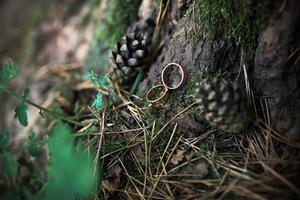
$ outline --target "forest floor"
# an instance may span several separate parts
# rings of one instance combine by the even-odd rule
[[[138,8],[125,12],[136,12],[135,17],[117,23],[129,23],[128,28],[115,34],[109,32],[111,27],[125,26],[122,24],[110,24],[104,19],[117,16],[111,13],[115,9],[107,7],[104,0],[100,3],[90,2],[72,1],[55,2],[55,6],[43,5],[51,10],[41,14],[30,27],[20,42],[23,52],[13,55],[22,67],[21,78],[9,86],[13,88],[24,89],[23,84],[31,89],[30,100],[60,115],[43,118],[39,109],[30,108],[28,125],[24,129],[19,126],[10,110],[14,110],[16,102],[1,93],[1,110],[7,117],[0,122],[5,126],[17,132],[14,147],[24,142],[33,129],[39,139],[43,138],[62,119],[72,128],[74,138],[81,143],[84,151],[95,156],[93,165],[101,170],[97,181],[102,185],[92,198],[97,199],[273,199],[283,199],[300,198],[300,191],[297,184],[299,176],[299,152],[300,144],[288,139],[273,129],[270,119],[267,101],[254,95],[245,65],[240,59],[244,53],[235,49],[235,44],[212,39],[194,40],[197,33],[197,19],[188,14],[195,10],[195,3],[160,3],[155,1],[153,9],[140,8],[140,18],[137,22]],[[97,77],[106,77],[110,67],[108,55],[123,34],[133,29],[131,24],[144,23],[143,18],[154,13],[153,40],[158,50],[154,54],[147,73],[140,82],[133,83],[134,93],[129,92],[107,78],[105,87],[83,79],[90,69],[94,70]],[[255,120],[249,128],[238,134],[228,133],[218,129],[208,122],[193,95],[196,88],[195,84],[212,77],[219,77],[237,81],[250,101],[250,108],[255,114]],[[145,95],[150,88],[160,83],[161,69],[170,62],[175,62],[187,67],[188,79],[183,87],[170,93],[169,98],[161,105],[157,106],[147,102]],[[24,153],[17,156],[35,162],[47,163],[49,157],[42,154],[34,158]],[[103,96],[101,109],[97,109],[91,104],[99,91]],[[32,193],[39,191],[31,183],[27,186]],[[14,37],[7,35],[7,41],[13,41]],[[213,67],[223,65],[221,71]],[[22,179],[14,182],[25,183]],[[111,98],[118,99],[111,103]],[[219,61],[226,58],[227,62]],[[9,42],[2,47],[8,47]],[[106,28],[108,33],[102,30]]]

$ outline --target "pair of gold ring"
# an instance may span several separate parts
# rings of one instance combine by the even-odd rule
[[[161,80],[162,84],[157,85],[151,88],[148,92],[146,96],[147,101],[151,103],[153,103],[157,105],[162,105],[166,100],[168,96],[168,91],[170,90],[174,90],[179,88],[183,85],[186,80],[187,76],[186,70],[180,65],[176,63],[168,63],[163,69],[161,75]],[[171,80],[171,77],[172,73],[180,76],[180,78],[179,82],[174,84],[170,83],[171,81],[175,81],[176,80]],[[176,71],[177,68],[177,73]]]

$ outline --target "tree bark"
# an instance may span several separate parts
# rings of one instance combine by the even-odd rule
[[[270,0],[265,25],[258,34],[257,44],[253,58],[247,58],[247,63],[253,63],[249,65],[249,75],[252,87],[257,98],[266,98],[272,128],[284,135],[294,140],[300,140],[300,70],[299,66],[300,60],[300,30],[299,26],[300,16],[300,0]],[[194,31],[192,22],[179,19],[176,32],[177,36],[169,35],[169,39],[165,40],[165,45],[157,59],[151,66],[147,77],[140,85],[139,91],[149,90],[150,85],[160,84],[160,74],[164,66],[171,62],[176,62],[186,67],[190,75],[189,79],[193,78],[198,71],[205,71],[214,74],[218,71],[226,71],[236,76],[240,67],[241,48],[229,41],[220,39],[208,40],[203,40],[200,35],[198,41],[191,41],[191,33]]]
[[[255,64],[252,76],[253,80],[253,85],[255,89],[261,96],[266,97],[268,104],[268,108],[270,112],[271,123],[277,131],[295,140],[300,139],[300,90],[299,86],[300,78],[300,70],[299,66],[300,60],[299,38],[300,34],[299,28],[300,0],[277,0],[271,2],[271,14],[267,22],[265,29],[259,34],[258,43],[254,60]]]

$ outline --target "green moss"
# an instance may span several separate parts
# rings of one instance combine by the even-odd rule
[[[245,53],[252,53],[256,45],[257,35],[261,25],[266,16],[266,5],[263,1],[257,2],[254,0],[226,0],[228,1],[220,0],[198,0],[187,12],[185,18],[193,20],[193,29],[192,33],[195,40],[200,38],[209,39],[225,38],[241,46]]]
[[[104,25],[103,27],[99,27],[99,28],[96,33],[96,38],[101,41],[105,41],[110,47],[114,47],[115,43],[123,36],[126,31],[127,26],[129,26],[131,21],[137,17],[138,10],[141,3],[141,0],[110,0],[108,6],[107,11],[107,15],[103,23]]]
[[[90,5],[93,7],[98,7],[100,5],[101,1],[102,0],[89,0]]]
[[[134,19],[137,18],[138,10],[141,4],[141,0],[109,0],[108,3],[105,18],[99,21],[99,24],[96,30],[94,38],[88,55],[85,61],[85,65],[90,69],[91,67],[102,68],[97,71],[107,71],[108,57],[109,51],[114,48],[116,44],[126,32],[127,28]]]

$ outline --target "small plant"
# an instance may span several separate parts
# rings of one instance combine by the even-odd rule
[[[19,75],[20,69],[18,65],[12,62],[3,65],[2,69],[0,73],[0,92],[2,92],[12,96],[15,97],[21,101],[20,105],[15,109],[15,116],[19,121],[21,125],[26,126],[27,126],[28,122],[27,112],[26,112],[28,107],[26,106],[30,105],[38,109],[39,109],[41,114],[46,113],[52,116],[72,124],[78,125],[82,125],[80,123],[61,115],[61,114],[54,112],[39,105],[27,99],[30,93],[30,89],[25,87],[24,91],[24,95],[22,96],[18,94],[14,91],[6,87],[10,81]]]
[[[95,186],[95,179],[97,174],[94,174],[93,171],[92,159],[88,156],[87,152],[84,152],[80,147],[74,148],[73,139],[71,134],[71,130],[66,126],[62,124],[58,124],[53,130],[52,134],[49,140],[49,146],[51,154],[51,160],[47,170],[48,176],[48,182],[45,188],[44,194],[45,198],[50,200],[59,198],[64,199],[74,199],[77,197],[86,197],[94,192]]]
[[[17,98],[21,101],[19,106],[15,110],[15,116],[22,126],[28,126],[28,118],[27,111],[28,105],[34,106],[42,112],[49,114],[56,118],[59,122],[53,129],[48,140],[46,136],[39,140],[35,133],[31,131],[27,139],[27,143],[16,148],[12,148],[14,143],[10,136],[11,135],[7,129],[1,130],[0,139],[0,158],[3,165],[5,181],[0,183],[0,193],[1,199],[62,199],[73,199],[85,197],[92,195],[96,188],[97,174],[94,166],[92,162],[94,158],[93,154],[88,154],[82,147],[80,143],[76,144],[74,138],[71,133],[71,129],[60,121],[65,121],[78,126],[80,123],[67,118],[62,115],[47,109],[28,100],[30,90],[26,88],[22,97],[7,87],[10,81],[19,75],[20,69],[18,65],[12,62],[10,62],[2,66],[0,73],[0,92],[8,94]],[[41,169],[35,160],[41,156],[46,156],[41,154],[44,145],[49,145],[50,160],[45,170]],[[22,175],[21,169],[29,171],[26,176]],[[101,79],[101,84],[104,84],[104,80]],[[45,173],[47,179],[43,178]]]
[[[110,102],[114,102],[116,101],[116,97],[115,92],[113,88],[113,86],[109,80],[108,76],[107,75],[101,76],[97,75],[93,70],[89,70],[83,77],[83,80],[86,81],[90,81],[93,83],[94,87],[99,87],[103,90],[107,91],[110,99]],[[103,104],[103,94],[99,91],[98,91],[94,100],[91,106],[96,109],[98,109],[102,108]]]

